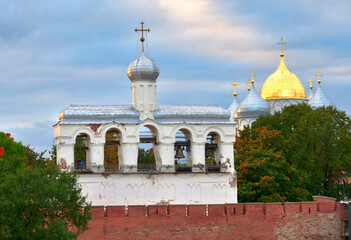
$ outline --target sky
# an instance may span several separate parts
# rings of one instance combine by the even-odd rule
[[[291,1],[263,0],[176,0],[74,0],[0,0],[0,131],[9,132],[15,139],[40,151],[51,148],[53,144],[53,124],[58,123],[58,114],[71,104],[131,104],[130,81],[126,74],[127,67],[140,53],[140,43],[135,28],[140,28],[140,22],[145,21],[145,27],[152,30],[146,37],[145,51],[159,66],[160,74],[157,80],[157,96],[159,105],[174,104],[216,104],[227,109],[233,99],[232,80],[238,81],[238,101],[243,100],[248,92],[245,82],[252,71],[256,74],[256,88],[259,93],[264,80],[278,67],[280,60],[280,48],[277,44],[282,36],[287,43],[284,47],[285,62],[289,70],[298,76],[308,93],[308,79],[319,71],[323,74],[322,85],[326,93],[340,109],[351,115],[351,45],[351,0],[295,0]]]

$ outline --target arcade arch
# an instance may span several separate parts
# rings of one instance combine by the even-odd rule
[[[176,170],[178,172],[182,172],[187,171],[191,172],[192,166],[193,165],[192,158],[191,149],[192,135],[190,131],[188,129],[184,128],[180,128],[175,134],[174,139],[175,137],[174,150],[174,154]]]
[[[146,171],[147,172],[153,171],[160,170],[162,164],[159,152],[158,143],[158,138],[159,138],[158,134],[159,132],[155,126],[146,124],[139,129],[139,141],[138,152],[137,171],[142,172]]]
[[[215,172],[220,171],[221,161],[221,150],[220,152],[221,146],[221,138],[219,133],[215,131],[212,131],[207,134],[206,138],[205,151],[205,155],[206,171],[211,172]]]
[[[74,151],[74,169],[77,171],[84,171],[90,167],[91,163],[89,147],[90,147],[91,140],[88,134],[84,133],[78,133],[75,138]]]
[[[119,129],[115,128],[110,128],[106,133],[105,137],[104,154],[104,164],[105,170],[116,170],[120,169],[119,163],[121,152],[122,152],[120,148],[122,137],[121,131]]]

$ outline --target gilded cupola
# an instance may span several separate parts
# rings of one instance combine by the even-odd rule
[[[281,37],[281,42],[276,43],[281,45],[281,60],[279,65],[275,72],[272,73],[265,81],[261,89],[260,95],[263,99],[267,100],[274,99],[306,99],[306,95],[304,87],[298,77],[293,73],[288,70],[285,64],[284,60],[283,45],[286,44]]]

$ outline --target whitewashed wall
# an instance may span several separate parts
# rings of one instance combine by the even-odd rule
[[[108,175],[94,174],[80,174],[79,181],[83,190],[83,195],[87,195],[89,201],[91,201],[93,206],[106,205],[144,205],[167,204],[214,204],[237,203],[237,190],[236,175],[229,173],[184,173],[180,174],[112,174]]]

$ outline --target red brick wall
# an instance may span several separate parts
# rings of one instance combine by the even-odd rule
[[[347,206],[339,203],[329,202],[305,202],[301,203],[258,203],[215,205],[176,205],[164,206],[160,205],[154,206],[130,206],[92,207],[93,219],[90,223],[90,229],[78,238],[82,240],[115,239],[183,239],[271,239],[340,239],[344,232],[344,221],[347,217]]]

